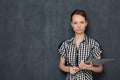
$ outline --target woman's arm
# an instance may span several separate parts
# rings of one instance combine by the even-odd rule
[[[78,72],[79,68],[78,67],[74,67],[66,66],[65,63],[65,58],[61,57],[60,56],[60,60],[59,67],[62,71],[67,72],[71,74],[76,74],[74,73]]]
[[[102,64],[97,66],[92,66],[90,69],[91,71],[96,72],[102,72],[103,70],[103,65]],[[98,56],[97,59],[101,59],[101,56]]]
[[[70,71],[70,67],[65,66],[65,58],[61,57],[60,56],[60,60],[59,67],[60,69],[65,72],[69,72]]]
[[[103,66],[101,65],[97,66],[94,66],[88,69],[94,72],[99,72],[99,73],[103,71]]]
[[[85,69],[90,70],[94,72],[102,72],[103,71],[103,67],[101,63],[101,65],[95,66],[91,63],[93,62],[88,63],[90,64],[85,64],[82,60],[79,65],[80,70]],[[97,59],[101,59],[100,55],[99,57],[98,55]]]

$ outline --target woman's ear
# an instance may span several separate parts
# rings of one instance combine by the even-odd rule
[[[86,27],[88,25],[88,21],[86,21]]]

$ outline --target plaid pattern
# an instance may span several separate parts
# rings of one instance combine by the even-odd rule
[[[74,38],[74,36],[72,39],[66,40],[62,43],[59,49],[60,57],[61,55],[64,59],[65,57],[66,62],[66,66],[75,66],[79,64],[82,59],[84,62],[90,58],[96,58],[96,57],[101,55],[102,51],[99,44],[96,40],[89,38],[85,35],[85,38],[84,39],[80,44],[78,49],[75,45]],[[74,75],[72,75],[68,73],[66,79],[67,80],[93,80],[92,73],[91,71],[87,70],[81,70]]]

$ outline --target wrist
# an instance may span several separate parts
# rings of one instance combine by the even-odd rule
[[[79,71],[82,70],[79,66]]]
[[[66,67],[68,68],[67,71],[69,74],[70,72],[70,67]]]
[[[90,69],[92,72],[94,67],[90,67],[89,71]]]

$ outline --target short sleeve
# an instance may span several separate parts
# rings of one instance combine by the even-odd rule
[[[102,50],[100,44],[98,43],[99,42],[95,40],[94,44],[92,46],[92,53],[95,58],[101,55],[102,54]]]
[[[59,46],[58,51],[61,57],[66,58],[66,51],[65,46],[66,46],[65,42],[61,42],[63,43]]]

